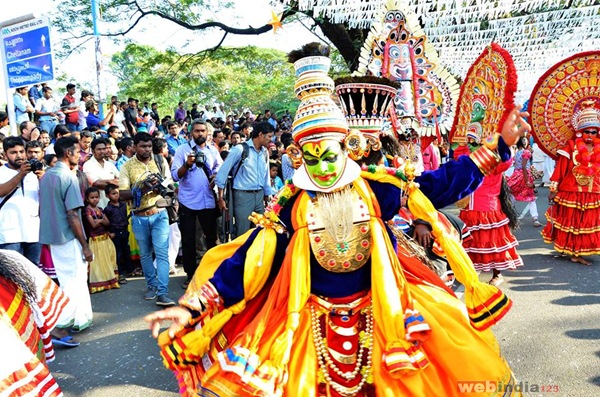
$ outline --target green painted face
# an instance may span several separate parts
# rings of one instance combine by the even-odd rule
[[[475,104],[474,102],[473,108],[471,114],[471,122],[480,122],[484,119],[485,113],[485,109],[480,103],[476,102]]]
[[[314,183],[318,186],[325,188],[332,186],[339,180],[346,163],[346,157],[338,141],[331,139],[327,139],[315,142],[307,142],[302,147],[303,156],[309,176]]]

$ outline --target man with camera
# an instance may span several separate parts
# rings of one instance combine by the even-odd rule
[[[39,182],[31,167],[31,163],[27,161],[24,140],[19,137],[7,137],[3,142],[3,146],[7,160],[7,165],[0,167],[0,249],[7,249],[16,251],[22,254],[35,264],[39,264],[41,249],[39,242],[39,230],[40,226],[39,211]]]
[[[39,181],[45,173],[45,165],[43,159],[44,154],[43,152],[42,143],[38,141],[30,141],[25,143],[27,161],[30,165],[32,171],[37,177]]]
[[[207,138],[208,130],[205,121],[198,119],[192,122],[191,140],[184,145],[179,146],[176,150],[171,169],[171,174],[174,180],[179,182],[179,209],[180,229],[182,237],[183,259],[183,266],[188,278],[182,287],[186,288],[198,265],[196,259],[196,219],[198,219],[205,236],[207,249],[215,247],[217,238],[216,225],[217,213],[213,185],[213,178],[218,170],[219,164],[216,158],[207,145]]]
[[[159,168],[154,159],[152,148],[152,137],[148,134],[141,131],[134,135],[135,154],[131,159],[124,163],[120,173],[119,184],[120,195],[123,200],[132,200],[132,227],[135,237],[140,249],[140,259],[147,285],[147,290],[143,297],[147,300],[156,299],[156,304],[160,306],[172,306],[176,303],[168,297],[169,268],[168,250],[169,242],[169,220],[167,212],[164,208],[158,208],[157,204],[162,198],[160,191],[160,182],[155,175],[160,175]],[[163,163],[162,170],[168,170],[166,159],[162,158]],[[153,251],[156,258],[156,269],[153,262]]]

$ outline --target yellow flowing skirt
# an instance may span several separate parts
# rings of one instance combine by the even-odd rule
[[[521,396],[520,392],[516,391],[515,380],[508,365],[500,353],[499,347],[491,330],[478,331],[470,325],[464,304],[444,291],[431,286],[408,284],[409,289],[414,299],[415,305],[431,327],[432,331],[429,338],[421,345],[430,363],[427,367],[396,379],[391,377],[387,371],[382,370],[381,352],[386,347],[381,345],[382,337],[380,329],[374,324],[374,345],[372,369],[376,397],[420,396],[424,397],[439,396],[449,397],[456,396]],[[311,314],[308,304],[301,312],[300,325],[295,334],[288,369],[288,381],[285,387],[284,396],[295,397],[320,397],[317,392],[319,367],[311,330]],[[229,374],[223,372],[218,362],[207,371],[204,377],[203,387],[221,396],[249,396]],[[259,353],[270,349],[274,338],[259,346]],[[188,385],[192,391],[198,385]]]
[[[94,255],[94,260],[90,262],[89,279],[89,285],[90,293],[94,293],[115,288],[120,288],[117,275],[116,251],[112,241],[107,234],[101,236],[89,238],[89,242],[90,248]]]

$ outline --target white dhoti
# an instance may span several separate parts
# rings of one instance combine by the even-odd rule
[[[58,320],[57,327],[64,328],[71,326],[80,330],[87,328],[92,323],[93,315],[91,301],[87,283],[88,273],[88,264],[84,259],[81,245],[75,238],[63,244],[57,245],[50,245],[50,251],[60,286],[69,299],[69,304],[66,306]]]

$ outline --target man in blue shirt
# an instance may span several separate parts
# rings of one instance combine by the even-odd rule
[[[35,108],[37,104],[37,100],[42,98],[42,94],[39,88],[40,86],[39,84],[35,84],[29,89],[28,93],[28,97],[31,104],[31,105]]]
[[[216,184],[218,188],[218,205],[221,210],[227,210],[227,205],[224,199],[224,191],[230,172],[233,177],[233,192],[234,206],[233,210],[236,226],[236,236],[240,236],[250,229],[252,225],[248,218],[252,212],[263,214],[265,198],[273,194],[270,182],[267,148],[273,136],[273,127],[267,122],[262,122],[255,125],[251,135],[251,141],[237,145],[231,149],[229,155],[222,165],[216,177]],[[242,159],[244,150],[247,144],[247,158]]]
[[[214,155],[207,145],[207,127],[204,121],[198,119],[192,122],[191,139],[188,143],[179,146],[176,150],[171,169],[171,174],[174,180],[179,182],[179,225],[182,237],[183,259],[183,265],[188,278],[183,287],[187,289],[187,285],[192,278],[198,265],[196,258],[196,218],[199,221],[205,236],[207,249],[215,247],[217,238],[217,214],[212,180],[218,169],[218,162]]]
[[[114,118],[117,106],[113,104],[109,109],[105,117],[102,121],[98,116],[99,112],[99,107],[97,103],[93,100],[88,100],[85,105],[88,112],[88,116],[86,118],[87,126],[88,128],[96,126],[105,129],[107,125],[111,124]]]
[[[17,88],[13,97],[15,111],[16,123],[21,123],[24,121],[30,121],[29,113],[33,113],[34,109],[27,97],[28,90],[27,87],[21,87]]]
[[[167,124],[168,136],[165,138],[167,142],[168,150],[170,155],[174,155],[176,150],[179,146],[187,144],[187,140],[183,137],[179,135],[181,130],[176,122],[168,122]]]

